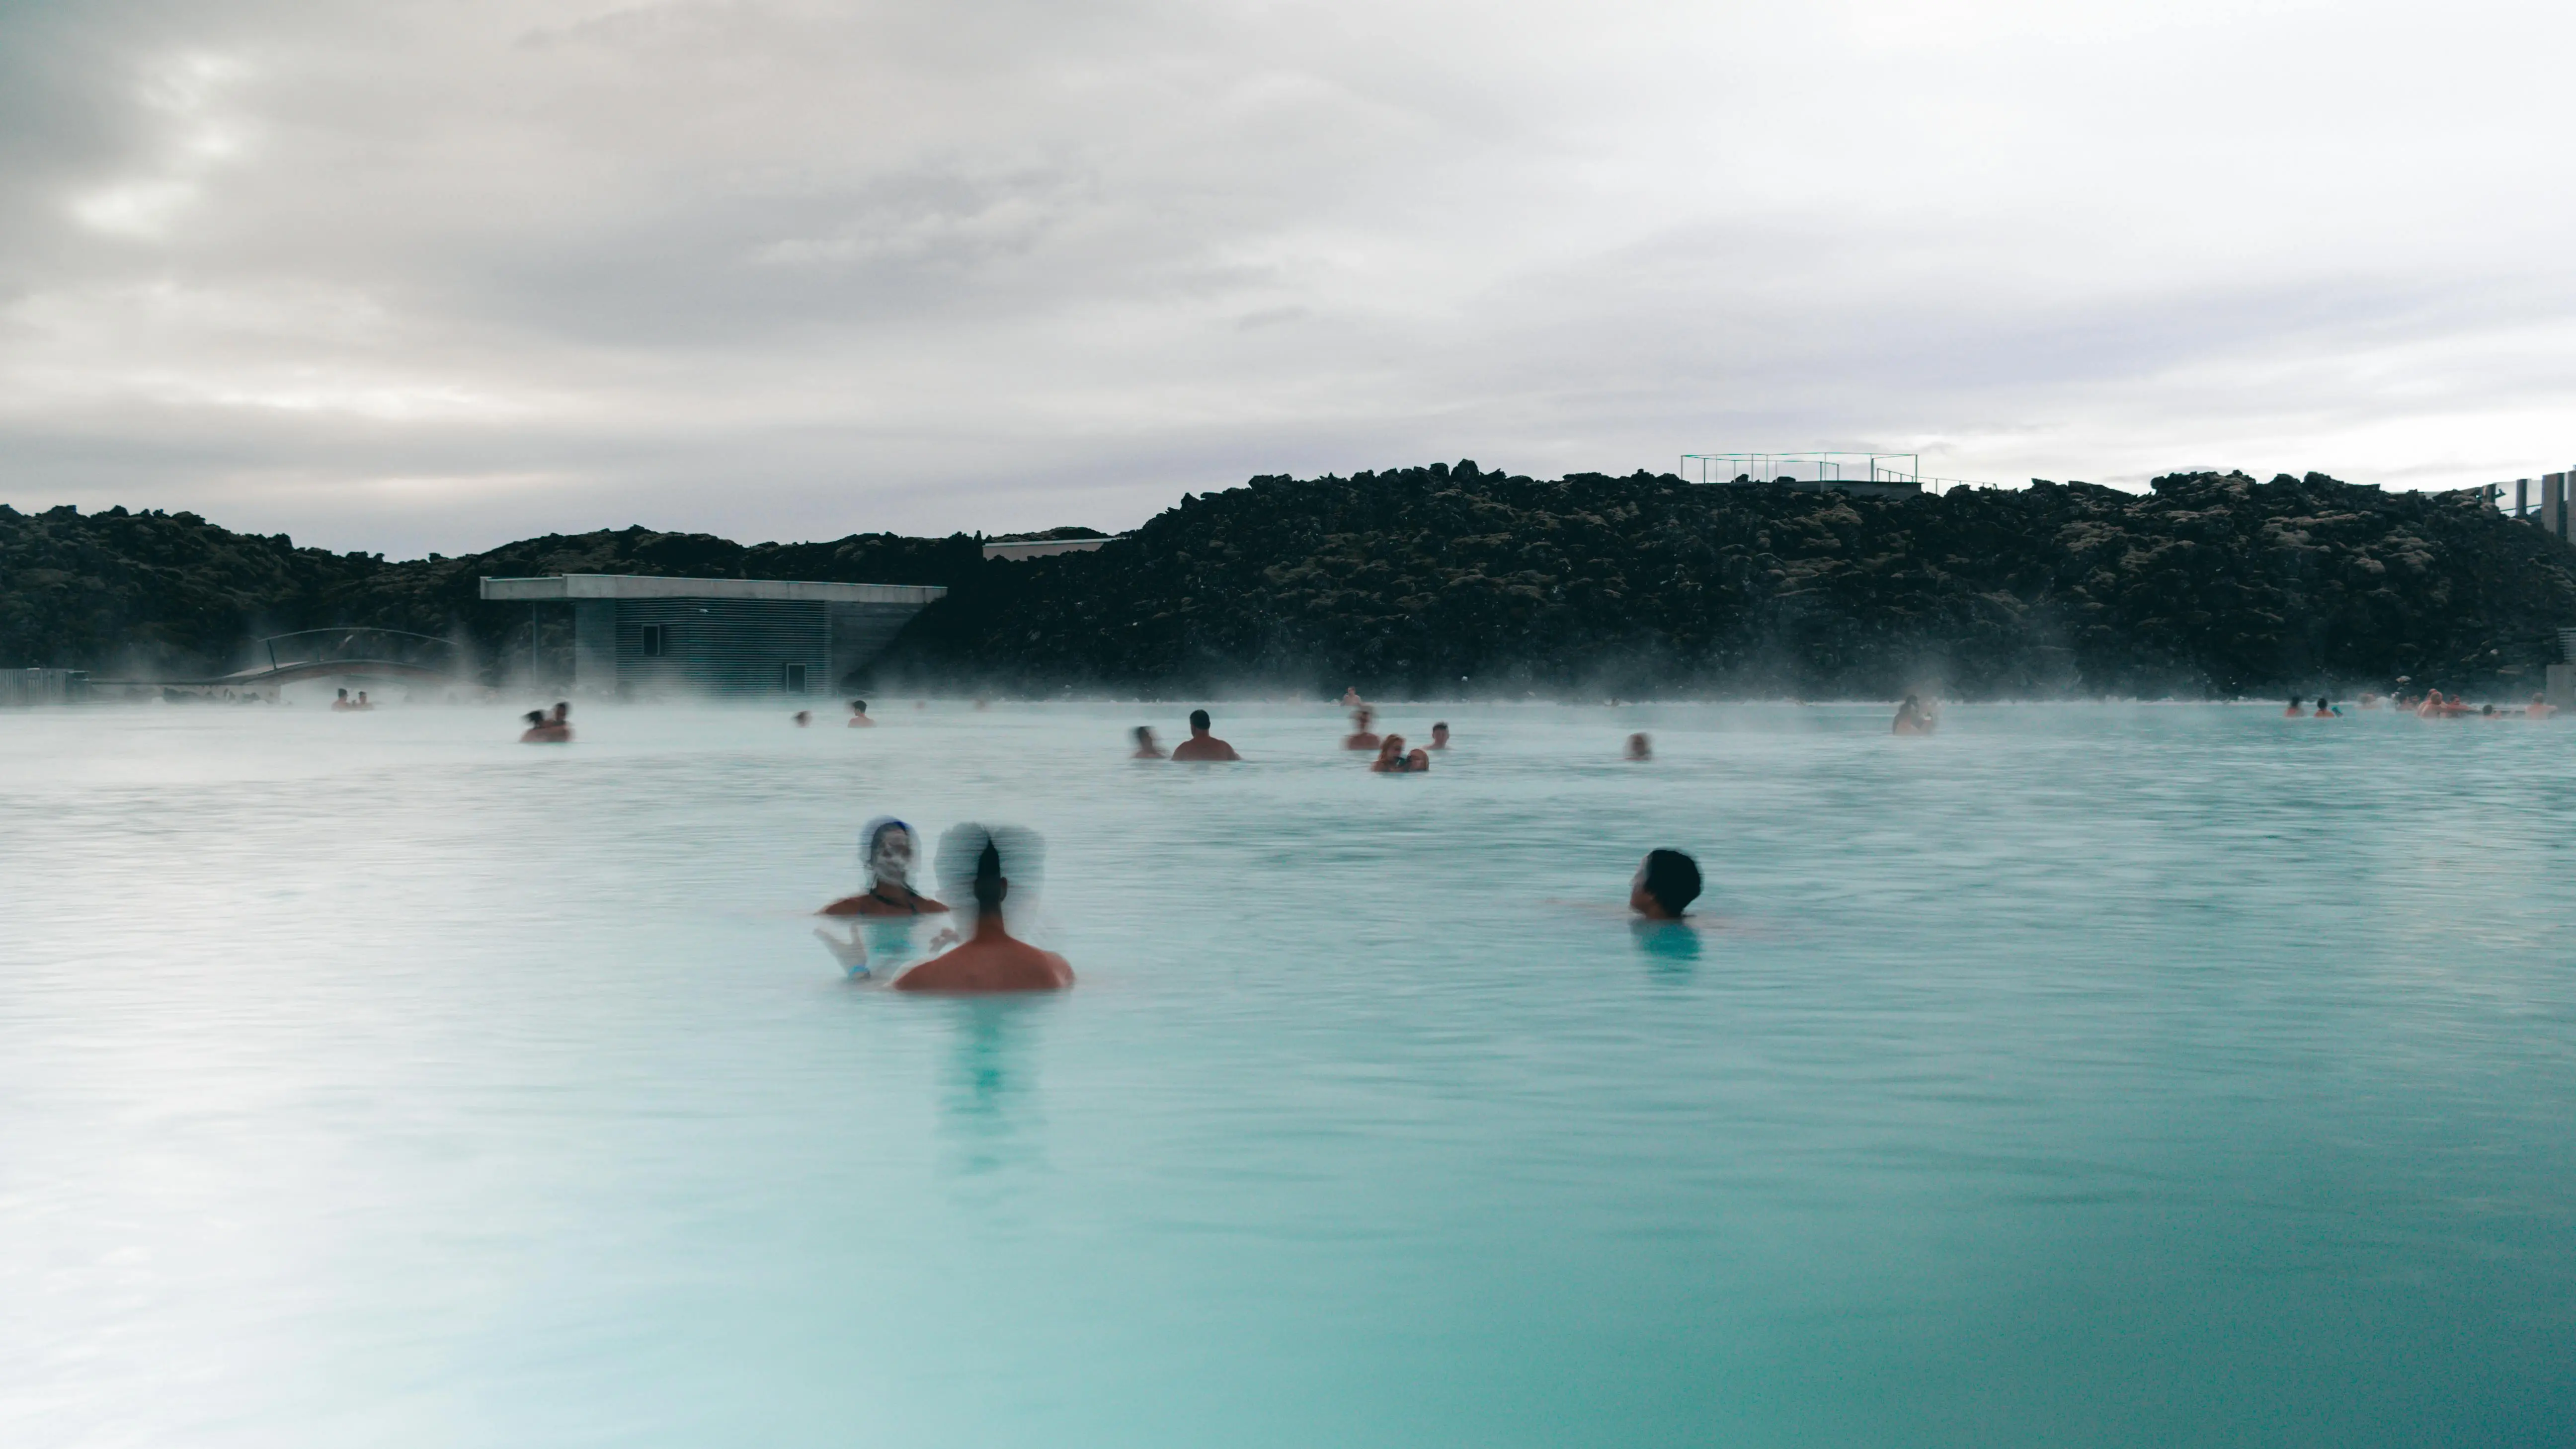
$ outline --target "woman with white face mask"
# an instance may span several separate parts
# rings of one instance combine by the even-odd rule
[[[871,879],[867,891],[833,902],[820,912],[829,916],[913,916],[948,912],[946,904],[915,891],[908,880],[919,858],[919,840],[907,823],[888,816],[871,820],[861,833],[861,857]]]
[[[916,916],[949,914],[948,906],[913,889],[909,880],[920,858],[919,838],[908,824],[892,817],[879,817],[868,822],[860,836],[862,859],[870,879],[867,891],[832,902],[819,913],[826,916],[865,918],[870,929],[864,936],[855,920],[846,940],[818,928],[816,933],[852,977],[872,976],[871,955],[878,970],[891,971],[916,955],[912,926]],[[927,947],[932,950],[957,939],[953,931],[942,931]]]

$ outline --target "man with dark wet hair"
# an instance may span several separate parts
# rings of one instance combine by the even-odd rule
[[[1650,851],[1633,880],[1629,908],[1651,921],[1677,921],[1688,906],[1702,891],[1702,877],[1694,858],[1669,848]]]
[[[1170,759],[1176,762],[1220,762],[1239,761],[1241,757],[1229,743],[1210,734],[1211,718],[1205,709],[1196,709],[1189,716],[1191,738],[1175,746],[1170,753]]]
[[[1450,727],[1446,721],[1440,721],[1433,724],[1429,748],[1433,750],[1444,750],[1448,748],[1450,737]]]

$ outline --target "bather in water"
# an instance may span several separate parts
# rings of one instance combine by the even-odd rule
[[[1406,750],[1404,737],[1399,734],[1390,734],[1384,737],[1377,755],[1370,768],[1373,773],[1415,773],[1429,771],[1430,763],[1427,753],[1421,749]]]
[[[1166,754],[1161,748],[1151,727],[1139,725],[1133,731],[1136,747],[1129,758],[1141,760],[1163,760]]]
[[[1190,738],[1174,748],[1168,757],[1175,762],[1238,762],[1242,758],[1229,743],[1211,734],[1212,722],[1207,710],[1195,709],[1189,716]]]
[[[1701,873],[1693,857],[1671,849],[1650,850],[1632,881],[1629,909],[1650,921],[1680,921],[1689,904],[1700,895],[1703,884]]]
[[[919,847],[917,835],[907,823],[891,817],[879,817],[869,822],[861,834],[861,856],[871,879],[867,891],[838,900],[823,908],[820,914],[832,916],[913,916],[948,912],[949,906],[914,890],[908,879],[918,860]]]
[[[1007,827],[989,828],[972,824],[957,827],[942,838],[942,877],[956,876],[960,856],[972,858],[971,874],[965,882],[975,903],[975,921],[969,938],[946,953],[905,972],[891,984],[895,990],[952,993],[991,993],[1058,990],[1073,986],[1075,978],[1064,958],[1009,935],[1004,917],[1004,904],[1012,890],[1004,861],[1005,847],[1023,878],[1034,878],[1037,862],[1037,839],[1032,833]]]
[[[1379,749],[1382,740],[1370,727],[1374,717],[1373,710],[1366,706],[1362,706],[1355,710],[1352,719],[1354,731],[1343,740],[1343,748],[1354,751]]]
[[[867,714],[867,701],[860,699],[854,699],[849,702],[850,716],[845,722],[846,728],[874,727],[877,722]]]
[[[1652,747],[1650,737],[1644,732],[1631,733],[1626,742],[1624,759],[1631,762],[1644,762],[1652,759]]]

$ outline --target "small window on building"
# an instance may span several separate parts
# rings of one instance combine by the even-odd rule
[[[664,626],[657,624],[642,625],[642,641],[641,652],[644,657],[659,658],[665,654],[664,637]]]
[[[784,666],[785,688],[787,692],[801,694],[807,691],[807,665],[800,663],[791,663]]]

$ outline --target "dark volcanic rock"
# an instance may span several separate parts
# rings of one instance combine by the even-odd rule
[[[2554,627],[2576,622],[2576,551],[2504,518],[2474,494],[2385,493],[2320,476],[2171,475],[2143,496],[2078,483],[1881,500],[1768,486],[1707,488],[1667,476],[1576,476],[1552,483],[1486,473],[1466,464],[1306,481],[1273,476],[1183,503],[1099,551],[1020,563],[926,615],[891,666],[978,674],[997,685],[1173,689],[1264,682],[1409,695],[1589,689],[1631,695],[1708,690],[1880,697],[1925,684],[1968,698],[2082,694],[2229,696],[2415,681],[2470,689],[2530,678],[2557,656]]]
[[[524,540],[478,555],[388,563],[379,556],[294,548],[288,539],[233,534],[190,514],[108,512],[84,516],[67,507],[31,515],[0,507],[0,667],[44,666],[183,676],[216,675],[251,661],[247,646],[257,636],[306,628],[358,625],[401,629],[464,642],[489,675],[523,642],[527,608],[480,601],[479,578],[577,572],[932,583],[981,567],[980,547],[973,538],[925,539],[865,534],[825,543],[744,545],[706,535],[656,533],[640,528]]]
[[[380,557],[295,548],[287,537],[231,534],[190,513],[129,512],[121,507],[86,516],[67,506],[27,515],[0,504],[0,667],[130,668],[200,673],[229,669],[252,636],[295,628],[331,612],[323,596],[385,568]]]
[[[1880,500],[1767,485],[1715,488],[1652,475],[1536,481],[1463,464],[1303,481],[1274,476],[1182,503],[1100,550],[1018,562],[984,561],[978,539],[858,535],[828,543],[754,545],[638,529],[528,540],[473,557],[393,563],[228,533],[188,515],[0,511],[0,666],[229,668],[254,634],[325,625],[375,625],[463,639],[490,672],[524,646],[527,610],[478,600],[479,577],[594,572],[946,584],[952,594],[916,618],[878,669],[879,676],[1014,693],[1085,687],[1155,693],[1277,687],[1390,695],[1731,692],[1878,697],[1925,685],[1962,697],[2270,694],[2413,681],[2467,691],[2534,684],[2562,624],[2576,624],[2576,551],[2501,516],[2474,494],[2385,493],[2324,478],[2172,475],[2142,496],[2077,483]]]

